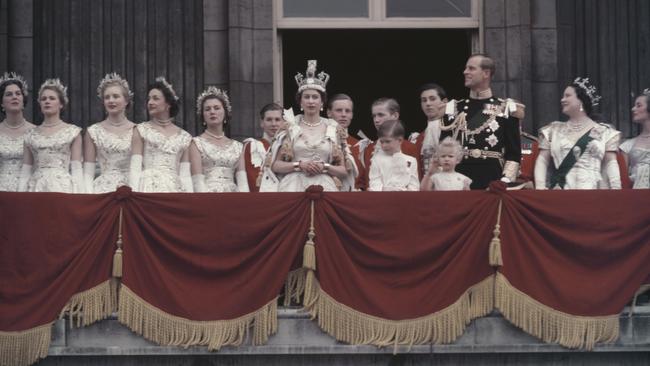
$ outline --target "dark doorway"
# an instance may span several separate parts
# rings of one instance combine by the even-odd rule
[[[349,94],[355,102],[354,119],[349,131],[353,134],[362,129],[373,140],[376,135],[370,114],[370,104],[376,99],[382,97],[394,97],[401,105],[401,120],[405,123],[408,132],[422,131],[427,123],[419,104],[418,88],[424,83],[435,82],[444,87],[450,97],[460,98],[468,94],[463,85],[462,71],[470,51],[470,30],[392,30],[301,30],[283,31],[283,82],[285,107],[294,104],[294,111],[298,112],[299,106],[295,105],[296,86],[294,76],[298,71],[304,74],[308,59],[318,59],[318,73],[322,70],[330,74],[327,94],[344,93]]]

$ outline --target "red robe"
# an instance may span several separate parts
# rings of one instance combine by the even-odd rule
[[[347,139],[347,143],[350,147],[351,153],[353,157],[358,170],[358,175],[355,179],[355,189],[364,190],[366,189],[366,185],[364,183],[365,170],[362,164],[361,159],[360,153],[359,146],[355,145],[360,141],[353,137],[348,135]]]
[[[256,167],[252,164],[251,153],[251,143],[246,144],[244,150],[245,168],[247,176],[248,185],[251,192],[259,192],[259,188],[257,185],[257,179],[261,172],[261,167]],[[259,140],[263,144],[264,148],[268,151],[270,143],[264,139]]]

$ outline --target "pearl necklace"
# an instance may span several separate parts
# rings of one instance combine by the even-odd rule
[[[574,121],[571,120],[567,121],[567,126],[570,132],[574,133],[581,132],[588,124],[588,120],[578,121]]]
[[[115,123],[112,120],[108,119],[107,120],[110,125],[116,127],[120,127],[126,124],[127,120],[126,118],[123,119],[119,121],[121,122]]]
[[[60,120],[56,122],[51,124],[42,123],[41,126],[47,128],[52,128],[64,123]]]
[[[18,129],[22,127],[26,124],[26,120],[24,118],[18,125],[14,126],[10,125],[6,119],[2,122],[4,122],[4,126],[9,129]]]
[[[152,118],[153,122],[159,125],[164,127],[171,124],[173,120],[173,118],[171,118],[164,120],[159,120],[161,119]]]
[[[309,122],[304,119],[302,119],[302,123],[309,127],[319,127],[322,122],[319,118],[319,121],[315,123],[311,123]]]
[[[203,131],[209,136],[210,136],[218,140],[222,139],[225,135],[226,134],[217,135],[212,133],[207,130]]]

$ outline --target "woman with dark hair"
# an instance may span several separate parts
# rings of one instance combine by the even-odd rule
[[[249,192],[246,174],[242,157],[243,144],[225,136],[224,125],[231,120],[232,108],[228,96],[225,91],[212,86],[202,93],[197,99],[197,115],[205,127],[203,134],[194,138],[190,147],[190,158],[192,178],[195,192]]]
[[[120,75],[113,73],[105,76],[101,81],[97,89],[97,96],[102,102],[107,115],[103,121],[94,124],[88,128],[84,138],[84,180],[87,193],[102,193],[115,191],[117,187],[128,184],[129,164],[134,123],[127,119],[125,112],[132,100],[133,95],[126,80],[122,79]],[[95,165],[99,160],[100,175],[95,179]]]
[[[129,184],[134,190],[142,192],[193,192],[190,170],[189,155],[189,147],[192,139],[191,135],[176,125],[173,120],[179,109],[179,99],[172,86],[164,77],[158,77],[148,89],[147,107],[150,121],[138,124],[133,133],[131,161],[130,165]]]
[[[319,116],[327,99],[325,87],[330,77],[323,72],[316,75],[316,60],[309,60],[305,78],[301,73],[295,75],[298,86],[296,97],[303,113],[294,117],[292,113],[285,116],[286,126],[277,135],[268,158],[261,184],[260,191],[300,192],[312,185],[321,185],[325,191],[353,190],[357,171],[347,143],[347,132],[336,121]]]
[[[39,89],[39,102],[44,119],[42,124],[28,132],[25,138],[23,164],[19,184],[19,191],[42,192],[84,193],[82,166],[82,147],[81,128],[61,120],[61,111],[68,105],[67,88],[57,79],[47,79]]]
[[[27,133],[35,126],[24,119],[23,112],[27,102],[28,90],[28,86],[25,80],[21,76],[14,73],[5,73],[0,79],[0,95],[3,97],[0,105],[0,111],[4,115],[4,119],[0,124],[0,191],[18,191],[19,181],[23,159],[24,147],[24,139]]]
[[[630,177],[634,189],[645,189],[650,188],[650,89],[645,89],[642,94],[636,98],[634,107],[632,109],[632,118],[633,122],[641,125],[641,133],[636,137],[628,140],[621,144],[620,149],[624,153],[625,159],[629,167]]]
[[[561,103],[563,113],[569,117],[568,122],[554,122],[540,129],[540,137],[539,144],[540,152],[535,164],[535,189],[594,189],[602,188],[621,189],[621,180],[616,155],[622,134],[608,125],[594,121],[593,107],[597,105],[601,97],[596,94],[596,88],[590,84],[588,78],[583,79],[578,78],[565,89]]]

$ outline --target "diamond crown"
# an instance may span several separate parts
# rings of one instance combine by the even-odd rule
[[[163,76],[160,76],[154,79],[156,80],[154,81],[162,83],[167,90],[171,93],[175,101],[177,101],[180,99],[179,98],[176,93],[172,86]]]
[[[602,97],[595,92],[597,92],[596,87],[590,84],[589,78],[581,78],[579,77],[574,80],[574,84],[578,86],[585,91],[587,95],[590,99],[593,106],[597,106]]]
[[[15,73],[16,72],[10,72],[12,73],[5,72],[3,76],[1,77],[0,78],[0,85],[10,81],[16,81],[22,86],[21,89],[23,96],[28,96],[28,85],[24,78],[20,75]]]
[[[218,98],[223,101],[224,106],[223,106],[229,116],[232,112],[232,108],[227,92],[214,86],[210,86],[199,95],[196,105],[197,115],[202,115],[202,108],[204,100],[208,97],[213,96]]]
[[[66,105],[70,102],[69,101],[67,93],[67,87],[65,86],[61,83],[60,79],[56,78],[46,79],[45,81],[41,86],[38,93],[39,97],[43,92],[45,89],[52,88],[58,90],[63,98],[65,106]]]
[[[113,85],[118,85],[122,87],[126,92],[129,98],[132,99],[134,94],[130,89],[128,82],[124,79],[117,73],[113,72],[105,75],[105,77],[101,80],[97,89],[97,94],[100,99],[103,99],[103,94],[106,88]]]
[[[305,77],[302,73],[297,73],[295,77],[296,82],[298,86],[298,93],[299,93],[307,89],[313,89],[318,90],[322,92],[326,92],[326,86],[329,80],[330,76],[326,73],[322,71],[317,75],[316,74],[317,60],[308,60],[308,64]]]

